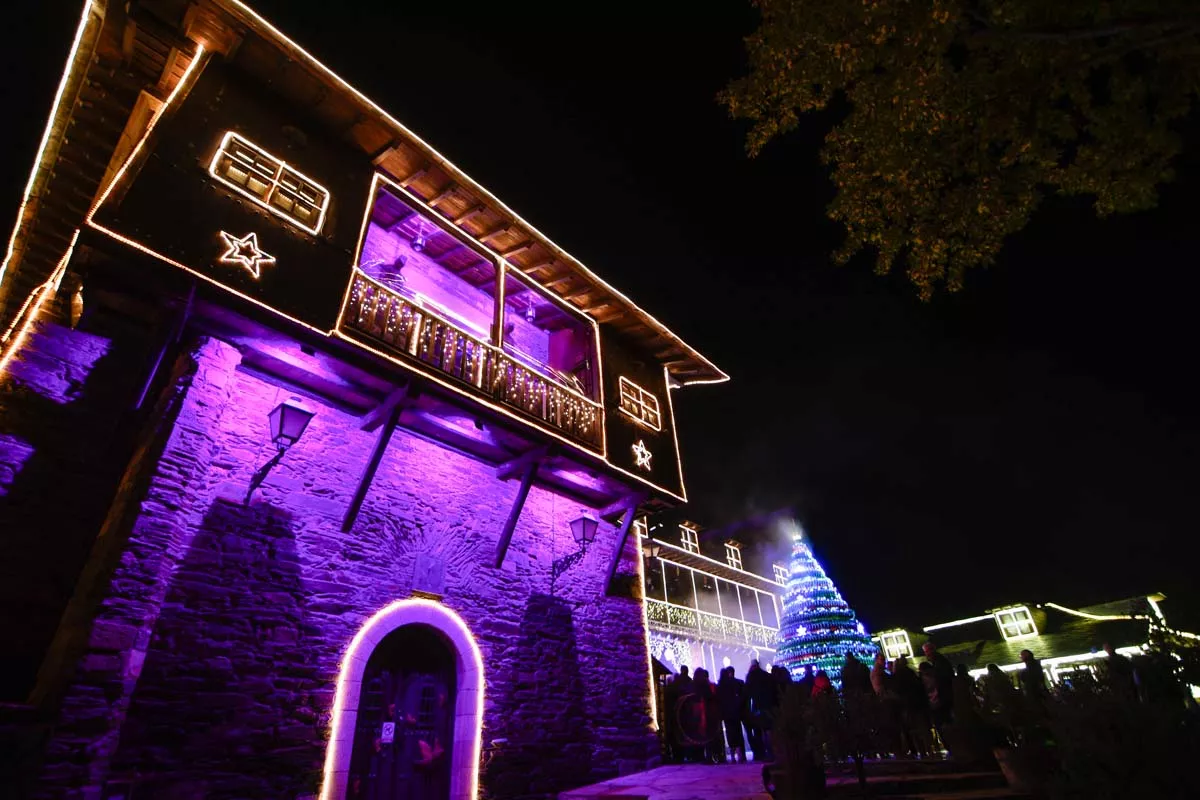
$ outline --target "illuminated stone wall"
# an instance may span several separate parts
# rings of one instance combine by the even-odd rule
[[[341,533],[341,521],[377,434],[361,432],[360,419],[312,396],[303,398],[317,413],[307,432],[269,477],[248,508],[241,503],[252,471],[272,454],[266,428],[267,412],[293,392],[243,366],[237,349],[211,338],[187,348],[139,441],[101,529],[100,542],[48,659],[54,673],[68,676],[43,771],[42,797],[72,797],[136,774],[156,776],[147,796],[298,797],[316,791],[323,762],[339,659],[361,623],[389,602],[410,595],[418,555],[444,563],[444,601],[468,624],[483,654],[486,683],[483,795],[499,797],[551,797],[561,790],[644,768],[659,752],[649,719],[641,606],[631,597],[605,597],[602,587],[617,531],[604,524],[587,556],[552,587],[551,562],[576,549],[567,523],[586,509],[574,502],[534,487],[502,568],[492,568],[498,536],[518,485],[496,480],[494,468],[397,430],[352,532]]]

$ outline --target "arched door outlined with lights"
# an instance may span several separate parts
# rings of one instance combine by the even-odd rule
[[[322,800],[473,800],[477,796],[484,685],[482,657],[467,626],[457,614],[436,601],[414,598],[393,603],[376,613],[353,638],[342,658],[321,795]]]

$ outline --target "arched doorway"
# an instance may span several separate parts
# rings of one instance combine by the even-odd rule
[[[450,705],[455,693],[454,655],[436,630],[422,624],[404,625],[388,634],[374,649],[365,667],[362,680],[347,794],[348,800],[449,800],[449,777],[455,716]]]
[[[321,797],[325,800],[474,800],[477,790],[483,699],[482,657],[465,623],[453,611],[434,601],[414,598],[395,602],[377,612],[357,633],[347,649],[339,676]]]

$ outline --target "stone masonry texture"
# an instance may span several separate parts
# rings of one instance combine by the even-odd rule
[[[551,562],[576,550],[568,522],[591,509],[537,486],[531,491],[502,567],[493,566],[499,534],[518,486],[498,480],[494,468],[402,430],[395,432],[354,527],[344,534],[340,525],[378,433],[361,431],[361,418],[246,367],[234,346],[208,337],[185,347],[100,521],[95,546],[45,661],[63,676],[61,689],[46,696],[57,716],[41,769],[42,797],[98,797],[102,787],[130,780],[154,797],[289,798],[313,795],[319,786],[340,659],[355,632],[381,607],[411,594],[418,555],[444,562],[444,603],[466,621],[483,655],[486,682],[481,796],[537,799],[647,767],[659,753],[648,710],[647,658],[640,603],[628,593],[605,594],[605,582],[618,531],[605,522],[583,560],[553,583]],[[287,453],[247,506],[242,504],[249,478],[273,453],[266,416],[282,400],[299,396],[316,414],[303,439]],[[37,431],[56,425],[53,407],[0,432],[15,442],[0,469],[0,488],[20,482],[23,465],[37,458]],[[38,347],[79,334],[47,325]],[[635,541],[628,542],[627,569],[633,569]]]

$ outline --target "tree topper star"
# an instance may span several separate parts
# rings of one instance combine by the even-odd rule
[[[261,278],[261,266],[274,264],[276,259],[259,248],[256,233],[252,232],[241,238],[232,235],[224,231],[220,231],[219,235],[224,241],[228,249],[218,259],[220,263],[238,265],[244,267],[256,279]]]
[[[651,468],[651,463],[652,453],[645,445],[643,440],[639,440],[636,444],[631,447],[635,458],[637,467],[646,469],[648,472]]]

